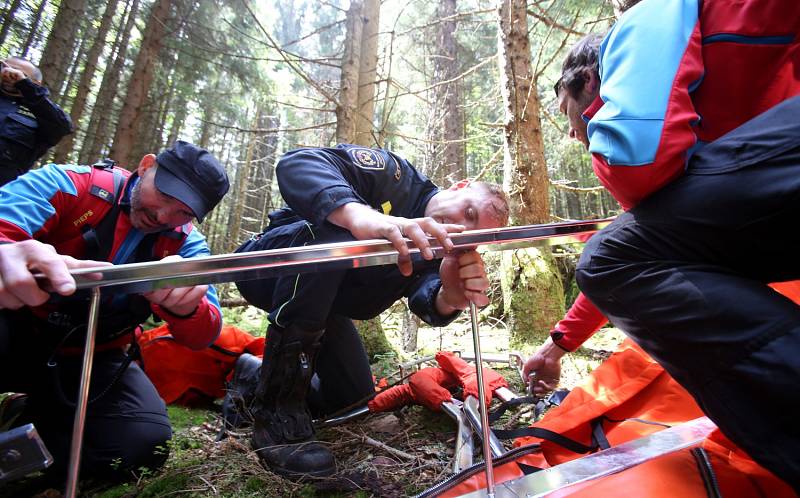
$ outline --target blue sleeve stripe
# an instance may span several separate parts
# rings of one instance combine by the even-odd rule
[[[777,45],[784,45],[792,43],[794,40],[794,35],[776,36],[749,36],[737,34],[721,33],[702,38],[703,45],[721,42],[730,42],[742,44]]]
[[[204,236],[194,226],[179,250],[178,254],[184,258],[189,258],[201,256],[207,256],[211,254]],[[221,316],[221,310],[216,289],[213,285],[209,285],[206,296],[209,302],[219,310]]]
[[[605,104],[589,122],[590,152],[599,154],[606,158],[609,165],[637,166],[654,162],[660,141],[670,95],[673,89],[673,82],[698,19],[698,0],[676,0],[668,2],[645,0],[625,13],[602,42],[600,49],[600,95]]]
[[[10,222],[24,230],[31,236],[43,227],[46,222],[56,213],[51,201],[58,191],[74,196],[78,195],[76,187],[67,174],[67,170],[83,173],[87,173],[91,168],[83,166],[62,167],[54,164],[49,164],[39,169],[30,171],[0,188],[0,219]]]

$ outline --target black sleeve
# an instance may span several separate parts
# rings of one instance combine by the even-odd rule
[[[30,109],[38,121],[39,139],[43,141],[49,146],[54,146],[66,135],[73,131],[71,119],[63,110],[49,99],[49,91],[45,87],[38,85],[26,78],[17,82],[15,86],[23,95],[23,104]]]
[[[450,315],[444,316],[438,313],[435,303],[436,297],[441,286],[441,282],[437,271],[431,270],[419,276],[418,280],[409,290],[407,294],[408,302],[410,310],[424,321],[430,325],[439,327],[448,325],[459,316],[460,311],[456,311]]]
[[[309,148],[290,151],[279,161],[276,172],[281,193],[290,208],[306,220],[318,225],[323,224],[331,212],[346,203],[353,202],[363,203],[382,213],[405,218],[423,217],[428,200],[438,191],[437,187],[406,160],[388,151],[347,144],[341,144],[334,148]]]
[[[352,202],[366,203],[357,193],[350,181],[345,175],[339,159],[327,149],[309,149],[291,150],[281,158],[276,168],[276,174],[281,195],[289,207],[303,218],[317,225],[323,224],[331,212],[342,205]]]

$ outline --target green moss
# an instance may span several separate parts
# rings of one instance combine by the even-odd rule
[[[157,478],[148,482],[140,491],[137,495],[138,498],[146,498],[163,496],[169,494],[176,494],[181,491],[189,489],[191,486],[189,485],[190,477],[182,473],[176,474],[163,474]]]
[[[510,335],[509,343],[512,348],[529,349],[536,346],[546,339],[547,335],[552,328],[564,315],[564,290],[556,267],[551,254],[548,250],[541,251],[535,248],[504,252],[501,276],[505,310]]]
[[[266,313],[258,308],[251,306],[239,306],[228,308],[222,308],[223,318],[223,322],[227,325],[235,326],[243,330],[256,337],[264,336],[266,331],[267,324]]]
[[[180,430],[203,424],[208,420],[209,414],[208,410],[195,409],[174,405],[169,405],[167,408],[169,418],[172,424],[174,430]]]
[[[387,338],[381,325],[380,316],[369,320],[353,320],[358,330],[364,344],[368,356],[372,362],[378,357],[392,353],[396,353],[393,347]]]
[[[130,483],[125,483],[113,487],[96,494],[92,494],[93,498],[120,498],[130,496],[134,496],[136,493],[136,489],[134,485]]]
[[[244,491],[248,492],[257,493],[262,491],[270,485],[264,480],[258,477],[251,477],[244,483]]]

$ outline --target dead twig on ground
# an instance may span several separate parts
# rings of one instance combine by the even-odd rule
[[[417,458],[413,455],[398,449],[394,448],[363,434],[359,435],[347,429],[340,428],[340,431],[347,434],[356,439],[358,439],[363,443],[383,450],[404,460],[412,461]]]

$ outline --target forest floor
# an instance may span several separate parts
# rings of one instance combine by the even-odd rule
[[[293,482],[279,477],[262,467],[249,444],[249,434],[243,433],[217,440],[221,425],[220,408],[216,405],[209,410],[191,409],[175,406],[167,407],[174,429],[169,458],[162,470],[137,472],[129,482],[113,486],[81,483],[81,496],[107,498],[187,496],[256,497],[392,497],[413,496],[450,476],[455,438],[455,424],[445,413],[436,413],[419,406],[406,407],[396,412],[371,414],[340,426],[318,430],[318,438],[329,446],[337,458],[338,471],[335,477],[307,482]],[[469,319],[463,317],[446,328],[419,328],[418,351],[414,356],[385,358],[372,367],[376,375],[387,377],[390,383],[399,379],[398,364],[440,350],[459,350],[467,354],[473,353]],[[617,347],[624,335],[616,329],[606,327],[575,353],[566,355],[562,363],[562,378],[560,387],[569,389],[578,384]],[[505,329],[481,325],[482,350],[484,354],[508,353]],[[250,308],[241,310],[225,319],[251,331],[261,330],[261,316]],[[11,496],[59,497],[60,493],[54,489],[37,489],[36,480],[14,484]],[[527,426],[532,422],[532,409],[527,407],[505,416],[494,426],[506,428]],[[510,382],[513,392],[525,394],[517,370],[492,365]],[[392,324],[383,323],[388,337],[395,344]],[[524,358],[532,351],[523,351]],[[474,461],[483,459],[479,453]]]

